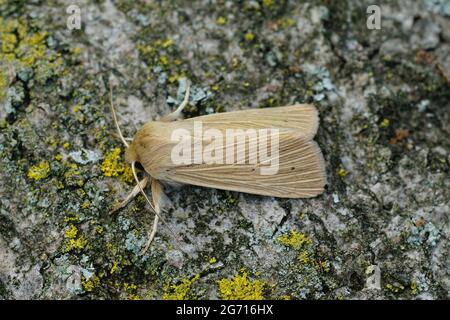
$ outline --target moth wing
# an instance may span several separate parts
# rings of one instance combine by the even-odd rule
[[[251,128],[255,129],[266,128],[276,128],[282,131],[294,131],[303,135],[306,140],[311,140],[317,132],[319,120],[317,109],[313,105],[307,104],[298,104],[289,106],[267,108],[243,110],[231,112],[213,114],[184,120],[186,122],[200,121],[206,126],[213,127],[223,131],[228,128],[239,129],[246,129]]]
[[[317,196],[323,192],[326,181],[325,168],[322,154],[316,142],[307,140],[300,134],[293,132],[279,133],[279,150],[277,158],[271,160],[278,160],[278,169],[275,174],[267,175],[262,175],[261,170],[267,163],[249,164],[249,160],[256,154],[247,148],[245,164],[195,164],[170,168],[169,179],[175,182],[233,191],[285,198],[305,198]]]

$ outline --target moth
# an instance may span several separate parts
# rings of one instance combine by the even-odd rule
[[[112,87],[110,91],[110,103],[113,117],[119,136],[126,147],[125,158],[130,165],[137,184],[129,195],[111,211],[113,212],[127,205],[140,191],[155,213],[152,229],[143,252],[147,250],[157,231],[159,219],[163,220],[161,214],[164,184],[185,184],[260,195],[287,198],[310,198],[322,193],[326,184],[326,176],[323,156],[317,144],[313,139],[318,129],[319,120],[317,108],[310,104],[304,104],[212,114],[182,120],[182,112],[189,100],[189,84],[183,100],[176,110],[157,121],[149,121],[139,129],[129,144],[122,134],[113,105]],[[136,171],[137,162],[144,170],[144,177],[139,181]],[[143,189],[150,183],[152,202],[147,196]]]

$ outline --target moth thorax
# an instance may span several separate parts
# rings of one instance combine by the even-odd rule
[[[125,160],[129,163],[135,162],[139,162],[139,159],[137,153],[133,144],[132,144],[128,146],[128,147],[125,151]]]

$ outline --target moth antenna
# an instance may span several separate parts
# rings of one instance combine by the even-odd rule
[[[184,98],[180,105],[178,106],[176,110],[169,114],[161,118],[160,121],[167,122],[173,121],[179,118],[183,110],[187,105],[189,101],[190,91],[190,83],[191,82],[187,81],[186,89]]]
[[[190,83],[191,82],[187,81],[186,88],[186,90],[184,98],[182,102],[178,108],[177,107],[176,113],[181,113],[181,111],[185,108],[189,101],[190,91]]]
[[[114,122],[119,135],[123,143],[126,147],[130,147],[128,143],[122,134],[121,130],[118,123],[117,118],[113,104],[113,92],[112,85],[110,82],[110,105],[113,116]]]

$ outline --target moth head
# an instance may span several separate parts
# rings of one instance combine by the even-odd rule
[[[125,159],[127,163],[139,162],[139,158],[135,148],[134,143],[130,143],[132,144],[129,144],[125,151]]]

